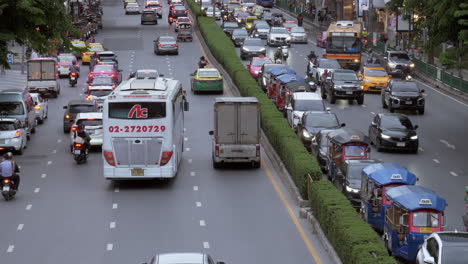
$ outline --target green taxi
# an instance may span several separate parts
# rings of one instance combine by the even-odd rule
[[[223,93],[223,79],[219,71],[215,68],[200,68],[192,75],[191,84],[191,89],[193,93],[204,92],[204,91],[208,92],[216,92]]]

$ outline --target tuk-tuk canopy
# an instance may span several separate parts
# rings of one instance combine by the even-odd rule
[[[282,83],[299,82],[305,82],[305,79],[302,77],[298,75],[294,74],[283,74],[277,78],[278,81]]]
[[[368,139],[368,138],[365,134],[360,131],[355,130],[350,128],[340,128],[342,129],[337,129],[333,131],[328,134],[329,139],[333,142],[341,144],[352,143],[360,143],[368,145],[369,144]]]
[[[302,81],[294,81],[296,82],[291,82],[286,84],[285,87],[288,91],[293,92],[300,92],[298,91],[310,92],[312,91],[311,87],[308,82]]]
[[[410,185],[414,185],[417,179],[416,175],[407,170],[407,168],[401,165],[394,163],[387,162],[383,163],[378,163],[370,165],[362,169],[362,175],[367,176],[370,180],[374,181],[377,186],[383,186],[396,183],[400,183]]]
[[[268,71],[270,74],[276,76],[286,74],[296,74],[296,72],[292,69],[288,67],[284,66],[285,67],[276,67],[269,70]]]
[[[405,185],[392,188],[386,192],[385,196],[396,205],[409,211],[413,211],[421,209],[430,209],[435,210],[440,212],[444,211],[446,204],[445,199],[439,196],[432,190],[422,186],[410,185]]]

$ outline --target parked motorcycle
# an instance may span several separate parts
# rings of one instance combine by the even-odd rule
[[[78,76],[76,72],[71,72],[69,75],[69,83],[73,88],[77,83]]]
[[[8,201],[14,198],[15,195],[17,190],[15,189],[15,185],[14,181],[7,177],[3,177],[5,178],[2,178],[2,196],[4,197],[5,201]]]
[[[86,147],[85,146],[85,140],[82,138],[75,135],[73,144],[72,149],[72,153],[77,164],[82,164],[87,162],[88,155],[88,151]]]

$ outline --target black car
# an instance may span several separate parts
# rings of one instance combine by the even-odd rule
[[[329,98],[330,103],[333,104],[335,103],[337,98],[342,99],[357,100],[358,105],[362,105],[364,102],[364,94],[361,83],[356,74],[353,70],[336,69],[332,72],[331,76],[326,78],[326,80],[322,83],[321,94],[323,99]]]
[[[246,38],[242,44],[241,48],[240,49],[240,56],[243,61],[247,58],[252,57],[257,57],[260,55],[266,56],[266,48],[261,39],[257,38]]]
[[[369,136],[371,143],[375,145],[378,151],[381,151],[385,149],[398,150],[408,150],[414,153],[418,153],[418,136],[416,132],[418,126],[413,124],[407,116],[402,114],[377,114],[369,127]]]
[[[227,21],[223,23],[221,27],[222,27],[223,31],[229,36],[231,36],[232,32],[236,29],[240,29],[240,27],[238,23],[237,22]]]
[[[337,117],[334,113],[329,112],[313,111],[304,113],[297,127],[297,134],[306,148],[309,150],[311,149],[311,141],[314,136],[321,130],[326,129],[335,129],[346,126],[344,123],[340,124]]]
[[[95,101],[85,100],[71,100],[68,104],[68,105],[63,107],[63,109],[65,109],[63,120],[63,129],[64,133],[69,133],[72,125],[78,113],[97,112],[99,111],[99,107]]]
[[[185,7],[181,5],[182,6],[176,5],[178,6],[174,6],[171,11],[174,18],[174,19],[180,17],[186,17],[188,16],[188,12],[186,8]]]
[[[316,157],[318,163],[323,173],[327,173],[328,164],[329,162],[328,155],[329,141],[328,137],[327,137],[330,132],[334,131],[333,129],[329,130],[327,129],[323,129],[325,130],[321,130],[312,138],[311,143],[311,149],[312,155]]]
[[[173,54],[178,55],[179,51],[177,42],[175,37],[171,36],[160,36],[155,40],[154,41],[154,52],[156,55],[167,54]]]
[[[391,79],[387,85],[385,89],[382,90],[381,95],[382,108],[388,108],[392,114],[396,109],[403,110],[407,109],[412,110],[416,110],[422,115],[425,111],[425,99],[423,95],[425,89],[419,89],[417,83],[413,81],[400,80],[396,79]]]
[[[236,47],[237,47],[241,46],[244,41],[248,36],[247,30],[244,28],[240,28],[242,29],[237,29],[233,30],[231,35],[231,39]]]
[[[337,172],[332,180],[338,190],[342,192],[348,199],[355,208],[361,208],[361,202],[360,195],[359,193],[361,189],[361,175],[362,169],[370,165],[377,163],[381,163],[381,161],[373,160],[358,159],[354,160],[350,159],[346,159],[337,169]]]

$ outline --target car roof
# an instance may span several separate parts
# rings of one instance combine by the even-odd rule
[[[216,71],[219,75],[219,71],[215,68],[200,68],[199,67],[198,72],[212,72]]]
[[[24,90],[18,89],[4,89],[6,90],[1,90],[0,93],[9,94],[19,94],[23,93]]]
[[[352,73],[356,74],[355,73],[353,70],[345,69],[336,69],[335,68],[334,73]]]
[[[171,264],[175,263],[180,264],[203,264],[204,262],[205,255],[202,253],[167,253],[165,254],[159,254],[158,257],[158,264]]]
[[[78,113],[75,119],[77,120],[80,119],[85,119],[89,118],[102,119],[103,117],[103,116],[102,112],[88,112],[86,113]]]
[[[94,105],[94,102],[86,100],[70,100],[68,104],[69,105]]]
[[[111,87],[113,86],[107,85],[98,85],[96,86],[92,86],[87,89],[90,90],[113,90],[115,89]]]
[[[264,56],[265,57],[252,57],[252,60],[255,60],[253,59],[258,60],[267,60],[272,61],[272,59],[268,57]]]
[[[293,93],[294,98],[297,99],[315,100],[319,100],[322,101],[322,100],[321,96],[316,93],[312,92],[300,92],[298,93]]]
[[[453,246],[458,247],[462,246],[464,247],[468,247],[468,232],[447,231],[442,231],[444,232],[440,232],[434,233],[434,236],[437,236],[443,244],[443,247],[449,247]]]

